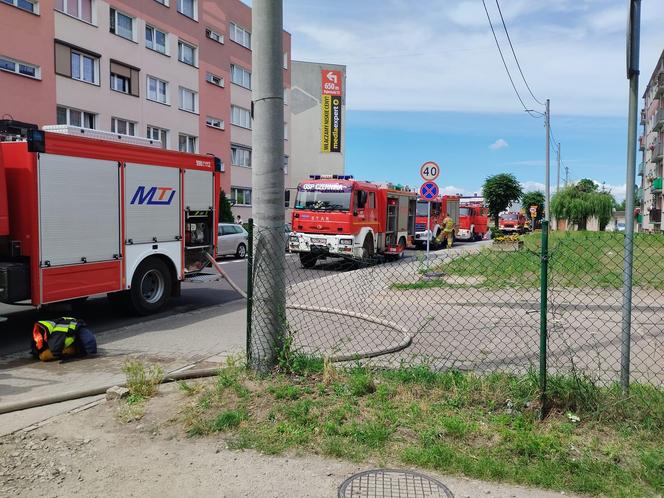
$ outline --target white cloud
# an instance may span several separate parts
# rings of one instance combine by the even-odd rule
[[[292,33],[293,59],[347,64],[347,100],[349,109],[366,110],[460,111],[477,112],[520,112],[522,108],[516,99],[497,51],[481,2],[466,0],[420,0],[416,2],[400,0],[386,0],[380,3],[343,0],[325,5],[307,0],[285,0],[286,28]],[[541,100],[551,98],[552,115],[623,116],[627,108],[627,89],[624,64],[626,7],[624,0],[552,0],[548,2],[513,0],[504,4],[503,13],[522,68],[534,93]],[[644,2],[642,9],[641,63],[644,74],[649,75],[661,51],[661,27],[664,17],[661,1]],[[516,84],[528,108],[543,110],[530,96],[519,75],[493,2],[487,2],[497,34]],[[648,78],[641,78],[643,88]]]
[[[545,190],[545,184],[540,182],[532,181],[526,181],[521,183],[523,191],[526,192],[535,191],[539,191],[544,192]]]
[[[497,150],[501,149],[506,148],[509,146],[508,142],[501,138],[500,138],[495,141],[495,142],[490,145],[489,144],[489,149],[493,150]]]

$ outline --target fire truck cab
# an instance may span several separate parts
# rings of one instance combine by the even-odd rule
[[[488,224],[488,209],[482,203],[465,203],[460,206],[459,227],[457,234],[457,239],[468,241],[480,240],[485,236],[489,229]]]
[[[403,254],[414,232],[416,193],[397,189],[390,185],[382,185],[354,180],[352,176],[334,176],[328,177],[312,176],[310,180],[301,182],[298,186],[295,206],[292,215],[292,232],[289,237],[289,250],[299,254],[302,265],[306,268],[314,267],[317,260],[332,257],[342,257],[358,259],[367,259],[379,254],[394,258]]]
[[[167,151],[145,139],[67,126],[55,126],[29,130],[26,137],[4,135],[4,141],[0,141],[0,302],[11,303],[29,301],[36,306],[102,294],[124,302],[140,314],[156,312],[164,306],[170,296],[179,294],[180,281],[199,272],[208,264],[206,253],[214,257],[216,249],[217,204],[219,196],[221,163],[215,157]]]

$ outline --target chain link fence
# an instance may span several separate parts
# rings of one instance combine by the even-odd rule
[[[425,365],[437,370],[457,369],[462,371],[527,373],[539,370],[540,353],[542,233],[470,243],[455,243],[453,248],[433,251],[427,260],[424,251],[409,250],[399,257],[374,256],[361,261],[287,252],[287,231],[254,229],[250,303],[250,330],[248,350],[253,358],[269,356],[272,345],[307,355],[328,357],[337,361],[362,359],[378,367]],[[549,373],[578,374],[607,386],[620,380],[623,247],[623,233],[551,232],[548,281],[548,369]],[[631,372],[633,382],[664,386],[664,327],[661,322],[664,308],[664,236],[638,234],[635,245]],[[265,291],[276,277],[270,270],[283,264],[283,305],[265,299]],[[257,330],[279,328],[268,340]],[[281,260],[275,267],[273,257]]]

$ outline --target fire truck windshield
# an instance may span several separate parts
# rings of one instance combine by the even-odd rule
[[[471,208],[463,207],[461,209],[460,207],[459,214],[461,216],[471,216],[472,212]]]
[[[419,216],[427,216],[428,212],[428,202],[420,201],[417,202],[417,206],[416,215]]]
[[[301,190],[297,193],[295,209],[301,209],[323,211],[348,211],[350,207],[351,196],[351,192],[336,192],[309,190]]]

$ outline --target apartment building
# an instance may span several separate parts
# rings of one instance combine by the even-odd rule
[[[638,191],[636,205],[640,205],[640,213],[637,220],[639,231],[650,232],[662,232],[662,224],[664,163],[664,50],[657,63],[644,93],[644,107],[641,113],[641,124],[643,128],[643,133],[639,139],[639,148],[642,153],[642,161],[638,168],[638,174],[641,178],[641,185]]]
[[[345,148],[346,66],[315,62],[293,61],[291,63],[291,89],[286,104],[290,107],[291,123],[291,131],[297,139],[292,141],[286,186],[290,199],[287,207],[293,208],[298,183],[312,174],[343,175],[345,170]]]
[[[233,213],[247,219],[251,211],[251,9],[239,0],[26,0],[0,0],[0,115],[8,115],[17,120],[39,124],[65,124],[148,138],[160,142],[162,147],[182,151],[214,154],[222,159],[226,174],[222,176],[222,187],[235,204]],[[290,34],[284,31],[284,94],[288,95],[290,84]],[[289,115],[286,111],[284,126],[286,163],[289,155]]]

